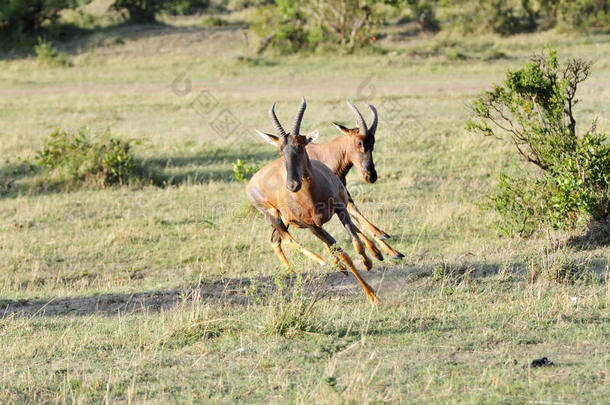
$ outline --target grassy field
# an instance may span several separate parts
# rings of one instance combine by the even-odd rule
[[[578,111],[582,130],[597,116],[599,130],[610,133],[610,35],[586,36],[550,33],[505,38],[487,37],[453,40],[441,35],[381,43],[387,53],[252,58],[241,28],[201,28],[173,24],[158,26],[118,26],[58,46],[69,55],[70,67],[46,67],[32,58],[0,59],[0,308],[0,402],[282,402],[605,403],[610,395],[609,246],[574,247],[567,243],[571,235],[552,233],[525,240],[499,235],[496,214],[481,207],[500,170],[523,170],[508,144],[464,133],[468,99],[550,44],[564,57],[582,57],[595,61],[592,78],[582,86]],[[403,262],[382,261],[363,275],[377,291],[384,305],[372,309],[355,280],[316,266],[288,249],[286,253],[300,276],[286,274],[267,243],[271,228],[246,202],[243,183],[234,180],[232,164],[239,159],[258,167],[275,158],[276,151],[253,134],[253,129],[271,130],[266,111],[274,101],[281,120],[290,121],[302,94],[309,100],[302,130],[320,129],[322,142],[339,135],[329,120],[355,125],[344,99],[375,103],[381,115],[374,156],[380,180],[366,186],[354,171],[347,181],[360,210],[394,237],[389,242],[406,256]],[[67,190],[46,185],[43,176],[16,170],[22,158],[32,157],[55,127],[75,131],[84,126],[140,142],[132,150],[142,164],[161,173],[169,185]],[[547,274],[569,266],[584,274],[575,284],[556,284],[543,277],[528,283],[532,273]],[[335,219],[325,227],[351,255],[356,256],[340,223]],[[323,246],[307,232],[294,230],[294,237],[321,254]],[[544,355],[556,364],[552,367],[532,368],[526,365]]]

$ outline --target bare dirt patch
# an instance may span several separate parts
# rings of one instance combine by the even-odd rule
[[[37,316],[65,316],[108,315],[166,310],[195,299],[232,304],[247,304],[255,300],[263,298],[277,291],[273,275],[253,278],[232,278],[204,281],[199,285],[184,289],[161,290],[131,293],[112,293],[93,296],[75,297],[59,297],[49,300],[30,299],[16,300],[0,300],[0,316],[4,317],[13,314]],[[409,284],[415,280],[432,274],[431,266],[414,266],[395,267],[369,272],[361,271],[362,275],[377,292],[382,302],[409,289]],[[301,276],[311,278],[312,291],[321,296],[362,296],[363,303],[368,303],[356,279],[350,274],[346,276],[340,273],[331,272],[327,273],[313,272]],[[498,271],[499,266],[488,264],[467,265],[472,270],[469,274],[474,277],[485,277]],[[297,281],[297,275],[283,279],[289,291]]]

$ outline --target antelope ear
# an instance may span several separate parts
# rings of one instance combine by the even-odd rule
[[[255,132],[260,136],[268,143],[276,147],[279,143],[279,138],[276,136],[271,134],[265,133],[255,129]]]
[[[345,135],[350,136],[351,134],[351,133],[350,129],[340,124],[331,121],[331,122],[339,131]]]
[[[314,130],[307,135],[308,144],[311,143],[315,142],[319,136],[319,130]]]

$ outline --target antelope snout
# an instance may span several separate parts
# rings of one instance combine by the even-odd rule
[[[287,182],[287,188],[292,192],[298,192],[301,187],[301,182],[300,182],[296,180],[292,180]]]
[[[375,171],[369,175],[365,176],[365,181],[368,183],[375,183],[377,179],[377,174]]]

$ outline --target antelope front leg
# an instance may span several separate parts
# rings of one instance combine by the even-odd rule
[[[358,235],[359,229],[358,231],[352,222],[349,214],[345,207],[337,207],[335,211],[340,220],[352,238],[352,243],[354,247],[357,252],[363,259],[363,263],[366,270],[370,270],[372,267],[372,261],[367,256],[362,243]]]
[[[341,259],[355,276],[359,282],[373,305],[381,304],[374,291],[359,274],[351,259],[341,248],[336,245],[336,240],[321,227],[310,228],[313,233],[324,242],[332,256],[336,258],[335,254]]]
[[[375,240],[379,243],[384,251],[394,259],[399,259],[404,258],[404,255],[391,247],[384,240],[391,237],[384,232],[379,229],[366,218],[362,215],[350,197],[347,204],[347,209],[350,215],[362,226],[364,230],[371,234]]]
[[[362,240],[368,249],[377,260],[384,261],[383,257],[381,253],[372,241],[369,239],[354,225],[354,227],[358,235]]]

